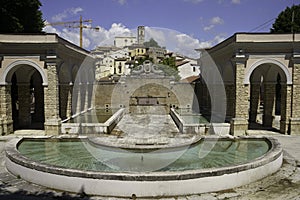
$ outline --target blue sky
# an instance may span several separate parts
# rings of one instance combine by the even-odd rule
[[[188,44],[188,48],[199,48],[213,45],[229,37],[237,32],[248,32],[252,31],[265,32],[269,32],[271,26],[278,14],[288,6],[295,4],[299,4],[300,0],[41,0],[42,6],[43,17],[47,22],[68,21],[79,20],[79,16],[82,15],[84,19],[93,19],[92,27],[100,27],[100,31],[97,32],[91,29],[84,30],[84,48],[91,49],[98,45],[111,42],[113,37],[117,35],[135,34],[137,26],[142,25],[147,27],[148,36],[161,41],[161,45],[174,50],[180,51],[184,43]],[[56,32],[61,36],[77,44],[79,39],[78,29],[67,28],[62,26],[49,27],[49,26],[44,29],[48,32]],[[170,30],[177,37],[168,36]],[[266,25],[255,29],[257,27],[269,21]],[[161,39],[162,33],[163,32],[165,39]],[[182,44],[175,45],[176,41]],[[172,43],[174,47],[168,47]],[[167,42],[163,40],[171,40]]]

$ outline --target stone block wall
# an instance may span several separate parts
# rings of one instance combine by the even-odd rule
[[[94,99],[95,107],[103,108],[108,107],[113,107],[117,108],[121,107],[125,107],[127,112],[139,113],[141,112],[143,113],[149,111],[150,113],[152,108],[156,106],[162,111],[165,110],[164,113],[169,113],[171,107],[177,107],[192,108],[195,97],[194,93],[193,88],[190,84],[182,83],[174,83],[169,80],[171,79],[143,79],[135,77],[127,78],[116,83],[108,82],[104,83],[98,82],[95,86],[95,94]],[[149,100],[151,105],[146,105],[147,97]],[[141,101],[145,101],[144,103]]]

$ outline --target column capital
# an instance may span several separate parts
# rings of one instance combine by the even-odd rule
[[[248,55],[241,53],[237,53],[231,58],[231,62],[234,64],[245,64],[248,59]]]
[[[45,67],[47,68],[49,66],[59,66],[59,65],[62,61],[63,60],[55,55],[47,55],[45,58]]]
[[[300,53],[293,53],[291,57],[291,62],[292,60],[293,64],[300,64]]]

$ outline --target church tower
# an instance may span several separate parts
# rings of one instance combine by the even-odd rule
[[[139,46],[140,45],[144,44],[145,36],[145,27],[143,26],[138,26],[138,35],[137,33],[138,39],[137,37],[138,41]]]

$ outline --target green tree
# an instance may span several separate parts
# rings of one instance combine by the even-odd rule
[[[295,33],[300,32],[300,3],[299,5],[295,5],[290,8],[291,7],[288,7],[283,11],[279,14],[274,23],[271,29],[271,33]]]
[[[178,70],[176,66],[176,64],[175,57],[167,57],[163,59],[162,64],[166,65],[176,70]]]
[[[144,44],[146,48],[151,47],[156,47],[161,48],[156,41],[152,38],[148,41],[146,42],[144,42]]]
[[[40,0],[0,0],[0,33],[41,33],[44,26],[44,21],[42,18],[42,13],[39,9],[41,5]]]

